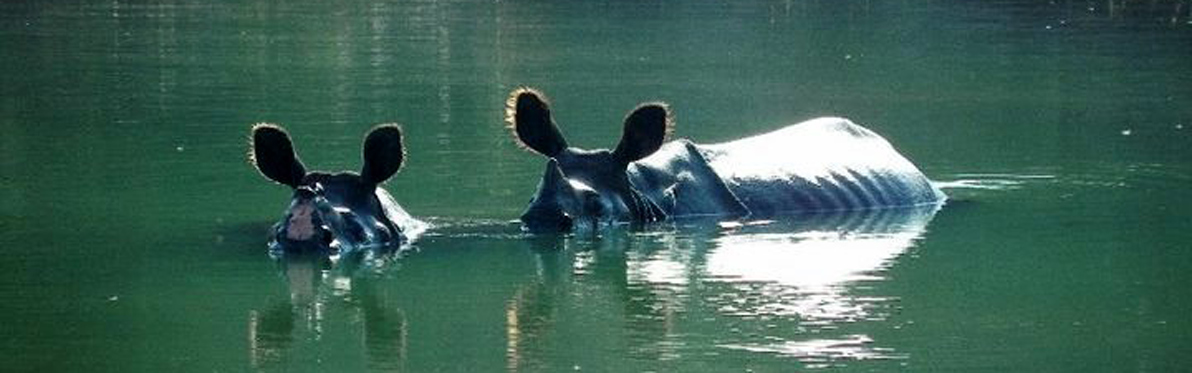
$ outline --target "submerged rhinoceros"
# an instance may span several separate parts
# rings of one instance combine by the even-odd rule
[[[395,247],[409,240],[411,235],[425,229],[426,224],[413,218],[396,203],[389,193],[378,185],[394,175],[402,166],[404,155],[401,130],[396,124],[378,125],[366,137],[363,144],[363,168],[359,174],[350,171],[331,173],[315,171],[308,173],[294,150],[290,137],[283,128],[270,124],[259,124],[253,127],[252,161],[263,176],[294,189],[292,197],[283,219],[275,225],[271,233],[270,248],[276,253],[311,253],[332,255],[361,249]]]
[[[946,196],[913,165],[878,134],[842,118],[817,118],[771,132],[726,143],[699,145],[684,139],[663,143],[672,128],[670,109],[663,103],[643,103],[626,116],[621,140],[614,150],[586,150],[570,146],[553,120],[549,103],[542,93],[526,87],[513,91],[507,102],[507,121],[520,145],[548,158],[545,174],[527,210],[520,216],[525,228],[534,231],[568,230],[578,226],[593,227],[620,222],[651,222],[684,216],[761,217],[792,213],[890,208],[942,203]]]

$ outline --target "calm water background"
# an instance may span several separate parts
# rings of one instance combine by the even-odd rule
[[[1192,190],[1192,35],[1187,2],[1161,1],[1116,4],[1094,1],[906,1],[276,2],[3,2],[0,9],[0,356],[5,371],[315,371],[328,370],[489,371],[788,371],[806,369],[950,371],[1179,371],[1192,364]],[[543,159],[514,147],[502,125],[504,95],[521,84],[541,88],[554,100],[556,117],[573,145],[613,147],[623,115],[642,100],[666,100],[679,119],[675,135],[701,142],[726,141],[822,115],[846,116],[883,134],[954,197],[944,209],[891,215],[796,217],[773,222],[692,222],[607,232],[598,237],[524,236],[513,223],[542,173]],[[265,255],[265,231],[287,204],[288,189],[266,182],[245,162],[248,129],[262,120],[288,127],[309,169],[359,169],[360,137],[376,123],[400,122],[407,131],[408,164],[387,187],[409,211],[436,224],[405,257],[381,267],[323,270],[308,263],[277,264]]]

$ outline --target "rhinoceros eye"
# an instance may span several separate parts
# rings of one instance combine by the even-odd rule
[[[325,246],[330,246],[334,240],[334,236],[331,231],[324,227],[320,227],[319,231],[322,236],[322,244]]]
[[[388,228],[384,224],[380,222],[375,222],[373,229],[377,236],[379,241],[383,242],[387,242],[391,240],[392,235]]]
[[[599,194],[593,191],[589,191],[582,194],[584,210],[585,212],[594,216],[601,216],[605,214],[604,205]]]
[[[365,229],[362,222],[360,220],[356,215],[350,211],[341,212],[341,217],[345,224],[345,230],[350,239],[354,240],[356,242],[363,242],[366,237]]]

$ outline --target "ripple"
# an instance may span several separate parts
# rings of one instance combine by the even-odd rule
[[[999,190],[1008,190],[1019,189],[1029,182],[1051,181],[1059,178],[1055,175],[1045,174],[1018,174],[996,173],[989,173],[985,174],[959,174],[954,176],[959,179],[953,180],[936,182],[936,186],[946,191],[953,189]]]
[[[1087,187],[1110,188],[1160,186],[1165,187],[1184,184],[1192,180],[1192,171],[1185,166],[1159,163],[1102,163],[1092,164],[1077,164],[1060,168],[1048,169],[1041,173],[1034,172],[1022,173],[958,173],[935,183],[944,190],[1014,190],[1037,185],[1057,185],[1065,187]]]
[[[779,343],[763,344],[723,344],[718,347],[729,349],[760,353],[770,353],[793,357],[804,363],[808,364],[808,368],[821,368],[831,366],[833,362],[845,360],[885,360],[906,359],[907,355],[896,353],[890,349],[872,347],[873,339],[865,335],[849,335],[841,338],[831,339],[816,339],[801,341],[783,341]]]

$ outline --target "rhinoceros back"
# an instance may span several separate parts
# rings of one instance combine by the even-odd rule
[[[725,143],[699,146],[699,151],[736,197],[755,215],[803,211],[837,211],[900,207],[941,203],[946,197],[926,176],[879,135],[846,119],[827,117],[810,120],[768,133]]]

